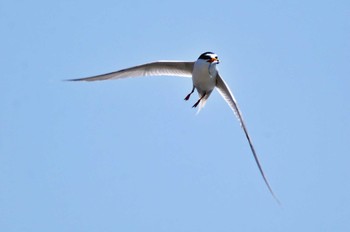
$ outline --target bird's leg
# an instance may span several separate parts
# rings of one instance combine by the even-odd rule
[[[189,100],[190,97],[193,92],[194,92],[195,88],[193,85],[192,91],[186,96],[184,100],[187,100],[185,101]]]
[[[205,93],[201,96],[203,97],[199,97],[201,98],[192,106],[192,108],[196,108],[202,99],[205,97],[206,93]]]

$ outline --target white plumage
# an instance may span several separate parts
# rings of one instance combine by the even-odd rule
[[[193,86],[192,91],[184,98],[188,101],[192,93],[197,90],[199,97],[198,101],[192,106],[195,107],[199,106],[198,113],[202,107],[203,108],[207,100],[214,89],[216,87],[219,92],[234,112],[239,121],[247,139],[257,165],[265,183],[273,197],[279,202],[271,188],[261,166],[251,139],[249,135],[241,113],[234,97],[228,86],[219,74],[216,66],[219,62],[218,57],[215,53],[207,52],[200,55],[196,62],[180,61],[158,61],[144,64],[128,68],[113,72],[95,76],[69,80],[72,81],[91,81],[115,79],[127,78],[145,76],[169,76],[192,77]]]

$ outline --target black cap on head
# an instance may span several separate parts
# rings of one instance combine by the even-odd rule
[[[201,54],[198,59],[200,59],[207,60],[212,58],[211,54],[212,55],[216,53],[210,52],[206,52],[202,54]]]

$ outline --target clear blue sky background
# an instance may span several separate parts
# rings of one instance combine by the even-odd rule
[[[257,231],[350,231],[350,90],[350,1],[311,1],[131,1],[25,1],[1,0],[0,5],[0,61],[1,65],[0,92],[1,101],[0,126],[0,232],[31,231]],[[232,89],[239,103],[268,179],[282,203],[282,207],[278,206],[269,193],[258,171],[243,133],[232,112],[218,93],[214,92],[203,111],[197,116],[191,107],[197,98],[193,97],[189,103],[182,100],[192,87],[190,78],[152,77],[89,83],[64,82],[63,79],[90,76],[160,59],[195,60],[204,51],[215,51],[221,60],[219,67],[221,74]]]

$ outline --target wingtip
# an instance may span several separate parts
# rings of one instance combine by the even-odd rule
[[[272,196],[279,206],[282,206],[282,204],[278,197],[276,196],[269,184],[267,184],[267,186]]]
[[[68,82],[77,81],[74,79],[65,79],[61,81]]]
[[[64,81],[71,82],[84,81],[88,81],[84,78],[80,78],[76,79],[65,79],[61,81]]]

